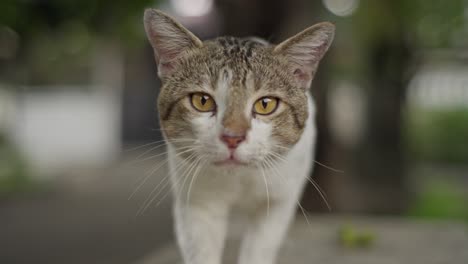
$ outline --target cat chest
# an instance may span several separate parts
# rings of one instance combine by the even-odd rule
[[[282,186],[278,179],[279,178],[272,177],[266,172],[253,172],[251,173],[247,173],[239,177],[238,185],[236,189],[237,191],[235,195],[235,205],[242,208],[247,207],[247,208],[254,207],[258,207],[258,204],[262,204],[270,200],[270,202],[274,201],[280,198],[283,194],[285,190],[284,188],[289,188],[286,186]]]

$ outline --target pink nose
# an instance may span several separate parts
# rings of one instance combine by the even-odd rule
[[[239,144],[245,140],[245,135],[239,135],[233,136],[225,134],[224,133],[221,137],[221,140],[229,147],[227,148],[233,149],[237,148]]]

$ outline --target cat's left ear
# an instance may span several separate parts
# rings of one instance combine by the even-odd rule
[[[284,56],[289,65],[289,69],[294,76],[300,86],[305,89],[309,88],[319,62],[322,58],[330,46],[334,38],[335,26],[328,22],[323,22],[310,27],[279,44],[274,48],[273,53],[280,56]]]
[[[175,71],[175,65],[178,59],[180,58],[189,51],[193,49],[203,47],[203,42],[174,19],[168,15],[158,10],[152,9],[146,9],[144,15],[144,24],[147,36],[150,43],[154,50],[156,61],[158,65],[158,75],[162,78],[170,74]]]

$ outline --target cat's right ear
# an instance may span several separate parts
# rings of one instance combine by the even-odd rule
[[[188,51],[192,49],[202,47],[203,43],[192,33],[168,15],[158,10],[152,9],[146,9],[144,15],[144,24],[147,37],[154,50],[155,58],[158,65],[158,75],[162,78],[165,76],[169,75],[173,72],[176,61]]]
[[[310,86],[319,62],[322,58],[330,46],[333,40],[335,30],[335,26],[328,22],[322,22],[306,29],[276,46],[273,51],[276,55],[284,57],[290,66],[290,72],[295,78],[303,89],[308,89]]]

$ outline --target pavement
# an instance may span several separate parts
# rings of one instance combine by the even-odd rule
[[[466,225],[459,223],[443,221],[427,221],[411,220],[394,217],[382,217],[331,215],[309,215],[310,225],[300,216],[292,227],[279,255],[278,264],[307,264],[311,263],[330,264],[344,263],[349,264],[468,264],[468,231]],[[150,254],[135,264],[182,264],[177,248],[173,243]],[[362,247],[354,246],[345,246],[341,241],[339,233],[343,226],[350,226],[358,232],[370,232],[373,237],[372,243]],[[226,248],[224,264],[235,264],[240,232],[235,232]]]
[[[151,191],[162,178],[164,173],[154,174],[132,198],[128,199],[131,194],[141,182],[144,174],[150,166],[115,166],[110,168],[69,171],[58,179],[49,190],[25,194],[19,194],[0,201],[0,264],[24,264],[28,263],[43,264],[126,264],[134,262],[170,241],[173,236],[170,205],[170,195],[158,206],[152,205],[142,214],[137,214],[140,207]]]

